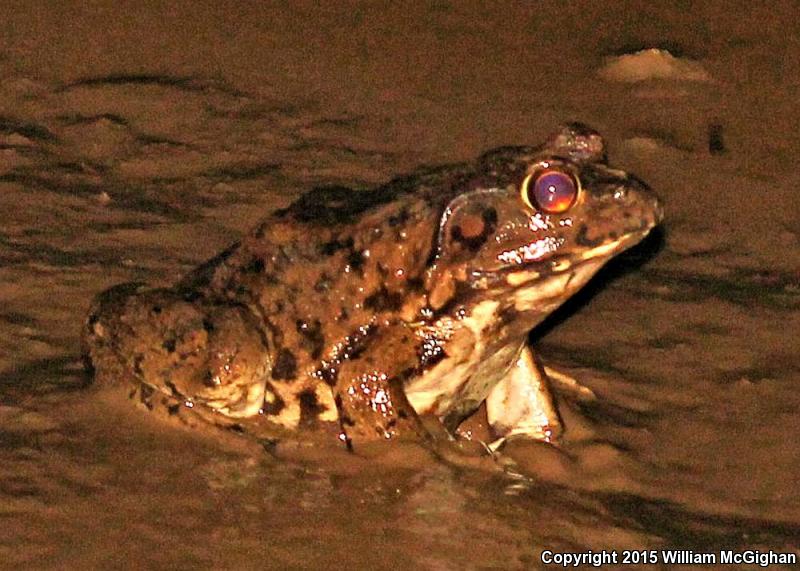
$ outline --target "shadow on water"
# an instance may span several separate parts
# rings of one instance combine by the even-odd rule
[[[718,549],[750,549],[759,544],[780,548],[780,545],[798,547],[797,539],[800,535],[800,526],[794,524],[784,523],[749,517],[695,513],[676,503],[668,501],[648,499],[638,495],[623,493],[611,493],[599,499],[615,517],[620,518],[625,527],[644,530],[662,538],[667,545],[681,546],[681,549],[700,549],[707,551]]]
[[[0,115],[0,134],[9,135],[17,134],[29,139],[45,143],[55,141],[56,137],[52,132],[42,125],[28,121],[20,120],[6,116]]]
[[[549,316],[538,326],[532,332],[529,340],[534,343],[589,304],[593,298],[606,288],[611,283],[629,274],[639,270],[664,249],[666,242],[666,231],[662,226],[658,226],[639,244],[609,261],[586,285]]]
[[[65,91],[77,88],[98,88],[114,86],[153,86],[163,88],[171,88],[191,92],[199,91],[204,92],[214,89],[235,96],[244,96],[244,93],[226,85],[221,81],[215,81],[189,76],[176,76],[153,74],[113,74],[104,76],[87,77],[64,85],[56,92]]]
[[[0,402],[10,399],[14,400],[24,395],[39,395],[54,392],[69,392],[83,389],[90,385],[92,380],[81,361],[73,356],[66,356],[56,358],[42,359],[21,364],[0,372]]]

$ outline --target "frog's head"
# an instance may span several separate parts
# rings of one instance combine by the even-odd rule
[[[440,221],[436,273],[476,289],[527,291],[532,307],[546,299],[560,302],[579,288],[608,260],[643,239],[662,218],[662,208],[655,194],[639,179],[625,172],[610,168],[606,162],[605,144],[597,132],[581,124],[570,124],[558,131],[540,148],[519,147],[499,149],[482,157],[478,177],[465,185],[464,190],[451,200]]]

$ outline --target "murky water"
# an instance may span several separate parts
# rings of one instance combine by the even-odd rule
[[[113,5],[46,10],[30,7],[9,14],[0,55],[0,568],[316,568],[321,567],[458,569],[539,568],[541,550],[568,551],[677,548],[701,552],[728,549],[800,553],[800,205],[796,159],[800,146],[794,123],[800,73],[800,32],[790,4],[732,10],[723,2],[691,13],[641,3],[580,11],[557,4],[416,4],[411,9],[345,4],[326,10],[300,5],[271,9],[143,10],[120,19]],[[92,295],[111,284],[133,280],[167,284],[229,243],[264,215],[318,182],[366,186],[420,164],[467,158],[498,144],[540,142],[561,120],[584,120],[609,137],[612,161],[647,179],[668,204],[665,229],[612,265],[533,336],[545,361],[578,377],[600,397],[594,402],[560,399],[569,432],[560,449],[514,442],[505,456],[517,465],[506,470],[488,458],[446,463],[411,443],[366,448],[349,455],[324,434],[270,448],[233,434],[191,429],[142,412],[126,401],[88,385],[79,363],[78,330]],[[713,81],[659,80],[632,84],[602,79],[603,57],[643,47],[663,47],[701,62]]]

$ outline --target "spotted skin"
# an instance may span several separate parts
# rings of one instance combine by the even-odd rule
[[[120,285],[97,296],[83,330],[84,353],[98,383],[128,385],[150,407],[155,402],[207,410],[221,420],[258,416],[288,430],[337,423],[342,441],[389,439],[405,435],[428,437],[418,415],[436,416],[451,431],[490,396],[498,435],[523,433],[542,440],[544,418],[555,426],[558,421],[543,379],[532,379],[543,402],[502,408],[525,390],[526,371],[518,365],[528,331],[580,288],[607,260],[642,239],[663,216],[656,197],[639,179],[607,166],[603,138],[583,124],[565,125],[540,147],[505,147],[486,153],[473,162],[418,170],[370,190],[358,191],[336,185],[313,189],[285,209],[275,212],[237,242],[166,289],[153,289],[137,284]],[[564,213],[547,213],[520,196],[521,183],[545,169],[563,171],[582,184],[574,204]]]

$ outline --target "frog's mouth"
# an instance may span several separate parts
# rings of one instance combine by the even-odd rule
[[[533,282],[539,284],[550,278],[560,278],[565,288],[571,285],[579,287],[604,264],[609,260],[640,242],[650,232],[651,226],[641,230],[629,233],[615,240],[608,240],[596,246],[573,253],[555,254],[542,259],[526,260],[519,263],[484,272],[474,273],[473,288],[488,289],[495,287],[514,289],[524,287],[530,287]],[[578,284],[571,284],[573,278],[577,278]]]

